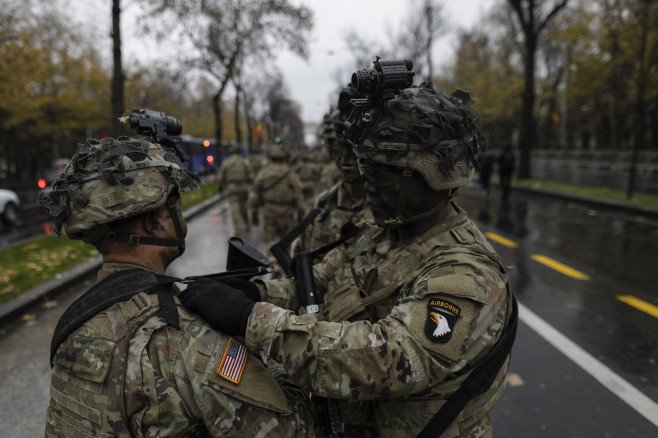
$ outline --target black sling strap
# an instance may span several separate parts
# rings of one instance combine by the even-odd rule
[[[439,437],[453,422],[469,401],[490,389],[497,375],[510,353],[515,339],[518,322],[518,305],[515,297],[513,296],[513,307],[510,325],[494,348],[490,353],[484,363],[475,368],[470,375],[464,382],[459,390],[453,394],[450,398],[434,416],[417,437],[424,438]]]
[[[132,269],[114,273],[97,283],[71,304],[59,320],[51,341],[50,358],[51,368],[53,363],[53,358],[60,344],[77,328],[93,316],[117,303],[130,300],[134,296],[142,292],[151,293],[157,292],[160,304],[160,316],[171,326],[180,329],[178,312],[171,289],[171,284],[181,280],[177,278],[160,275],[141,269]]]
[[[289,170],[279,177],[271,184],[261,189],[261,193],[265,193],[273,188],[285,179],[292,171],[293,170]]]

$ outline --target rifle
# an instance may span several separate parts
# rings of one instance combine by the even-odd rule
[[[312,263],[313,257],[311,253],[304,252],[297,255],[293,260],[292,264],[297,290],[302,300],[302,306],[306,308],[307,313],[316,314],[319,312],[319,306],[317,300],[317,292],[313,274]],[[318,411],[318,421],[320,428],[322,437],[327,438],[336,438],[343,437],[341,420],[337,400],[320,397],[314,397],[315,405]]]
[[[229,237],[228,244],[228,253],[225,272],[196,276],[187,277],[180,282],[185,283],[189,283],[199,278],[219,279],[224,278],[232,278],[249,277],[271,273],[274,269],[269,259],[256,248],[248,242],[237,236]]]

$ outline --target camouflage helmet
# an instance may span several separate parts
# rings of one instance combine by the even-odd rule
[[[269,146],[266,152],[266,156],[271,159],[275,159],[284,160],[288,158],[288,154],[286,150],[280,145],[277,144]]]
[[[54,183],[51,193],[41,195],[39,201],[53,218],[55,232],[60,235],[62,231],[71,239],[82,239],[93,244],[113,232],[108,223],[128,218],[163,207],[173,190],[183,191],[198,188],[199,179],[196,174],[185,169],[173,151],[139,138],[121,137],[117,139],[88,140],[85,144],[81,144],[62,174]]]
[[[480,143],[483,139],[478,128],[480,113],[471,107],[474,102],[468,91],[458,90],[450,94],[444,91],[436,92],[429,83],[406,89],[392,99],[383,107],[372,112],[374,122],[373,127],[362,144],[357,146],[357,155],[387,165],[413,169],[421,174],[431,188],[438,191],[452,189],[468,183],[474,174]]]

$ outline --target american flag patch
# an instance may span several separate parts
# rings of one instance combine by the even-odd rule
[[[227,346],[220,366],[217,370],[218,375],[234,383],[239,384],[245,366],[249,351],[245,346],[236,341],[231,337]]]

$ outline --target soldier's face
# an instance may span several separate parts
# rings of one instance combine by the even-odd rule
[[[396,166],[389,166],[364,158],[359,158],[358,165],[365,182],[364,186],[366,191],[368,204],[375,218],[381,220],[394,219],[397,214],[409,219],[432,208],[442,199],[442,195],[429,187],[422,176],[414,170],[412,175],[408,177],[403,177],[403,169]],[[402,195],[406,198],[403,211],[396,212]]]
[[[355,182],[361,179],[361,175],[357,166],[357,158],[351,147],[342,142],[334,140],[329,146],[331,153],[331,155],[340,173],[342,180],[349,182]]]

